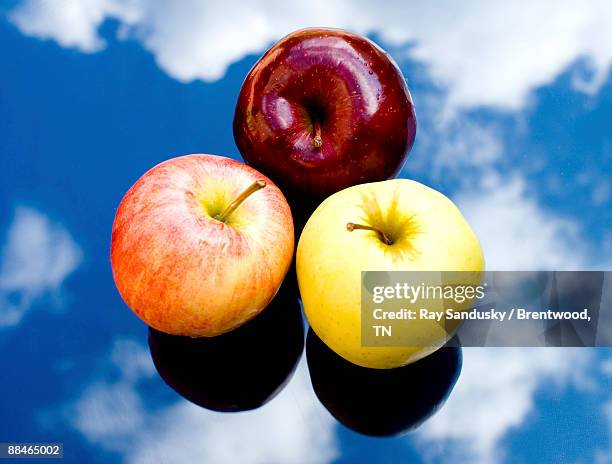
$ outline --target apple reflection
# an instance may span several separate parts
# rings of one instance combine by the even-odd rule
[[[231,332],[213,338],[193,338],[170,335],[149,328],[149,346],[152,358],[159,374],[166,383],[186,399],[206,409],[223,412],[234,412],[255,409],[265,404],[280,392],[289,380],[301,356],[304,346],[304,329],[295,282],[288,278],[273,300],[257,317]]]
[[[407,366],[387,370],[363,368],[348,362],[336,354],[325,345],[313,331],[308,330],[306,349],[307,361],[314,390],[320,401],[336,419],[347,427],[362,434],[374,436],[397,436],[416,429],[442,406],[452,390],[460,374],[462,362],[461,348],[455,338],[446,345],[427,357]]]

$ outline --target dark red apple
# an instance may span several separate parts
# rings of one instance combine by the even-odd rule
[[[236,143],[245,161],[273,179],[285,192],[294,197],[322,198],[352,185],[391,178],[398,173],[414,141],[416,130],[415,112],[406,83],[398,67],[386,52],[371,41],[354,33],[335,29],[303,29],[292,33],[271,47],[250,71],[241,89],[236,108],[233,128]]]

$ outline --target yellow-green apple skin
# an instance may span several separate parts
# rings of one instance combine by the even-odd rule
[[[126,304],[148,325],[165,333],[195,337],[214,336],[230,331],[256,316],[273,299],[291,264],[294,248],[293,222],[289,206],[280,190],[267,178],[253,168],[232,159],[213,155],[188,155],[165,161],[146,172],[128,191],[119,205],[112,228],[111,263],[115,283]],[[234,199],[255,183],[265,181],[264,187],[252,193],[224,220],[217,219]]]
[[[299,239],[296,262],[299,287],[306,316],[311,327],[326,345],[348,361],[364,367],[385,369],[402,366],[427,356],[445,343],[449,336],[438,322],[418,319],[409,322],[416,345],[403,347],[366,347],[361,345],[361,271],[484,271],[484,258],[478,239],[455,204],[442,194],[420,183],[405,178],[385,181],[358,185],[342,190],[327,198],[315,211],[307,222]],[[387,245],[377,232],[366,230],[347,230],[347,222],[378,228],[394,243]]]

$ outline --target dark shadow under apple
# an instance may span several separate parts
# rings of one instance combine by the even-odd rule
[[[453,388],[460,374],[462,363],[462,354],[458,341],[454,339],[431,355],[410,365],[389,370],[364,368],[350,363],[336,354],[323,343],[310,328],[307,336],[306,353],[309,370],[314,391],[321,402],[336,419],[347,427],[361,434],[373,436],[395,436],[407,433],[417,428],[443,405]]]
[[[294,231],[296,247],[300,236],[306,223],[315,210],[320,205],[321,201],[317,199],[308,198],[303,196],[298,196],[294,194],[283,192],[291,208],[294,225]]]
[[[255,318],[232,332],[211,338],[193,338],[169,335],[150,328],[148,337],[150,352],[158,373],[167,384],[188,400],[204,408],[221,412],[235,412],[255,409],[265,404],[280,392],[288,382],[301,356],[304,346],[304,327],[295,284],[289,276],[271,303]]]

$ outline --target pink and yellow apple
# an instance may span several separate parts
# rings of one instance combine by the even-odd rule
[[[213,155],[188,155],[165,161],[148,171],[130,188],[119,206],[112,229],[111,262],[115,283],[126,304],[149,326],[166,333],[196,337],[217,335],[230,331],[254,317],[273,299],[289,268],[294,250],[293,222],[290,209],[281,191],[267,178],[251,167],[231,159]]]

